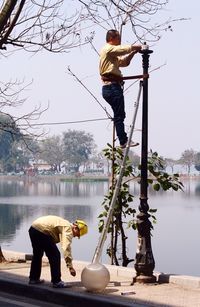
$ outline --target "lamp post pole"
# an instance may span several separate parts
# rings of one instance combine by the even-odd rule
[[[135,266],[136,274],[137,275],[133,278],[133,282],[148,283],[156,282],[156,278],[153,274],[155,263],[152,251],[151,244],[151,231],[152,225],[149,219],[150,216],[148,212],[149,208],[148,203],[148,145],[148,77],[144,77],[143,80],[143,95],[142,118],[142,136],[141,159],[141,174],[140,197],[139,213],[137,216],[137,223],[138,237]],[[148,47],[145,43],[140,53],[142,54],[143,75],[148,76],[149,60],[149,56],[153,51],[148,49]]]

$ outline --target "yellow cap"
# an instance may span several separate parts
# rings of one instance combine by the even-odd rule
[[[75,224],[78,226],[80,232],[80,236],[85,235],[83,234],[87,234],[88,230],[88,227],[86,223],[82,220],[76,220]]]

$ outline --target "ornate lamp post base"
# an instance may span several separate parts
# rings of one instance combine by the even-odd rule
[[[140,283],[155,283],[156,281],[156,276],[152,275],[153,276],[140,275],[139,276],[135,276],[133,279],[133,284],[137,282]]]
[[[155,263],[152,251],[151,244],[151,237],[150,233],[152,226],[151,222],[149,220],[150,215],[146,212],[140,212],[137,217],[138,237],[137,245],[136,258],[135,265],[136,275],[133,279],[133,283],[137,282],[142,283],[155,283],[156,281],[156,276],[153,275],[153,271],[155,266]],[[143,203],[143,208],[147,207]]]

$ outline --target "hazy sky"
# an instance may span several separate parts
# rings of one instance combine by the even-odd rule
[[[179,158],[183,151],[191,148],[200,152],[200,146],[198,134],[200,130],[199,81],[199,52],[200,48],[199,21],[200,2],[196,0],[185,1],[181,0],[171,0],[166,11],[162,13],[162,18],[172,17],[172,19],[185,17],[192,19],[188,21],[182,21],[172,24],[173,32],[166,32],[160,41],[150,46],[154,53],[150,57],[150,70],[163,66],[151,73],[149,81],[149,148],[166,157]],[[98,73],[98,56],[89,46],[73,50],[67,54],[52,54],[45,52],[39,53],[33,57],[30,53],[20,52],[14,54],[8,58],[1,57],[1,80],[7,81],[11,78],[24,79],[27,83],[33,79],[33,82],[23,96],[28,98],[25,104],[21,110],[15,110],[15,114],[20,114],[31,111],[34,107],[40,104],[44,108],[49,104],[49,108],[38,121],[42,123],[61,122],[70,122],[107,117],[104,110],[92,97],[68,72],[67,67],[70,66],[71,70],[77,75],[92,92],[112,116],[112,111],[101,96],[101,83]],[[43,127],[49,135],[60,134],[68,129],[84,130],[93,134],[99,151],[106,146],[106,143],[112,141],[112,123],[108,120],[83,123],[47,126]],[[138,91],[138,82],[130,87],[125,96],[126,102],[126,128],[128,132],[133,115],[134,105]],[[123,70],[124,75],[140,74],[142,70],[141,54],[137,54],[129,67]],[[133,139],[141,143],[141,103]],[[94,43],[98,51],[105,43],[105,33],[97,34]],[[135,39],[130,35],[123,36],[123,43],[132,43]],[[140,145],[135,151],[140,155]],[[132,81],[127,81],[125,88],[130,85]]]

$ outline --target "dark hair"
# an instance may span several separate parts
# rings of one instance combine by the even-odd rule
[[[120,36],[119,32],[117,30],[113,29],[112,29],[108,31],[107,30],[106,38],[106,42],[108,42],[112,39],[116,38],[116,37]]]

